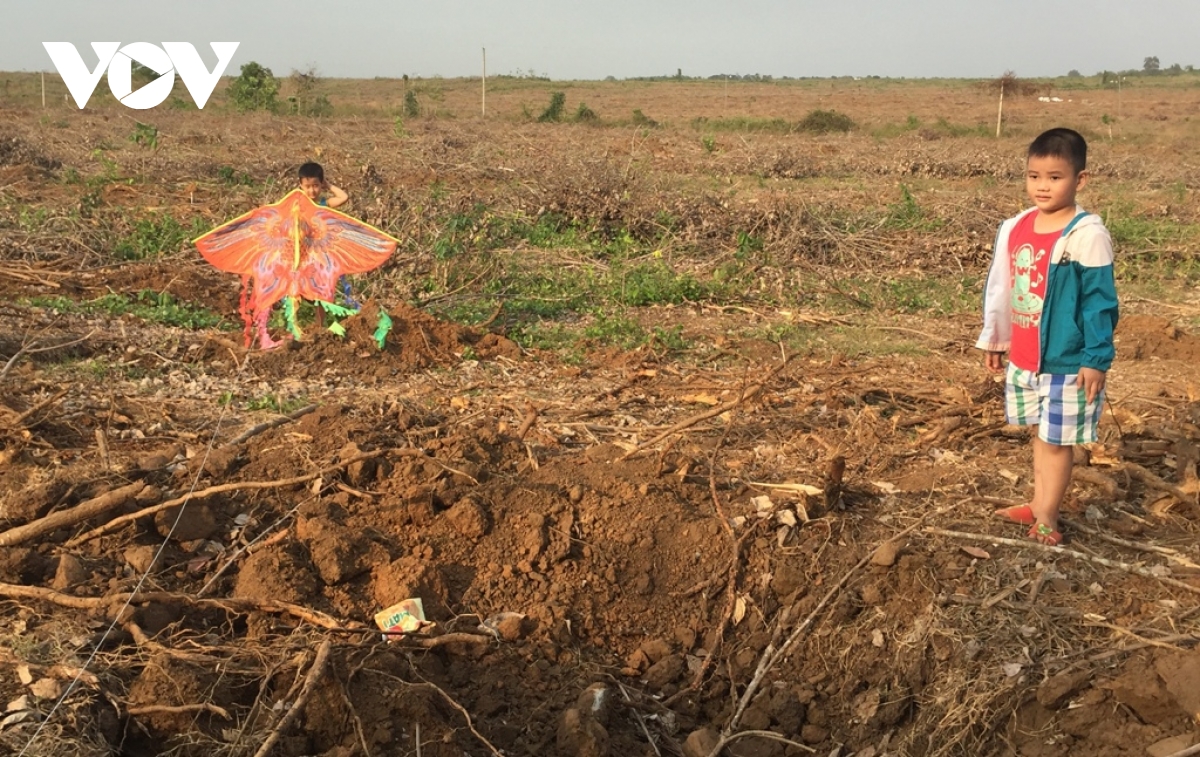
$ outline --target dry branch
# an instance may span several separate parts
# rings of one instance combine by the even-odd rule
[[[756,397],[790,362],[796,356],[792,355],[786,358],[777,366],[760,382],[747,387],[736,399],[713,407],[676,424],[668,428],[650,440],[638,444],[622,456],[619,460],[624,461],[643,449],[658,443],[674,434],[687,429],[706,419],[718,416]]]
[[[297,718],[311,694],[316,684],[324,673],[331,652],[331,642],[326,638],[318,649],[312,665],[299,694],[284,716],[274,728],[266,740],[256,752],[254,757],[267,757],[278,740]]]
[[[253,426],[224,444],[225,447],[238,445],[261,433],[293,421],[319,408],[318,404],[310,404],[291,413]]]
[[[52,513],[42,518],[0,533],[0,546],[13,546],[43,535],[59,528],[74,525],[122,506],[142,494],[150,486],[140,481],[110,491],[86,501],[70,509]]]
[[[954,531],[931,527],[922,529],[927,533],[954,538],[1033,549],[1071,557],[1124,571],[1132,574],[1154,579],[1168,585],[1194,593],[1200,594],[1200,588],[1176,579],[1157,575],[1149,569],[1056,546],[1046,545],[1031,539],[1020,540],[974,533]]]
[[[209,712],[227,720],[231,719],[230,714],[225,709],[210,703],[193,704],[176,706],[158,705],[150,705],[131,707],[126,708],[126,714],[131,715],[141,715],[162,713],[167,714],[177,714],[201,712]]]
[[[34,599],[48,601],[61,606],[77,609],[90,609],[108,607],[119,607],[135,598],[141,602],[177,603],[200,607],[214,607],[235,613],[261,612],[273,614],[288,615],[326,629],[342,628],[343,624],[325,613],[282,601],[227,598],[223,599],[204,599],[185,594],[166,592],[119,593],[95,597],[80,597],[41,587],[0,583],[0,596],[11,598]]]
[[[354,463],[386,455],[414,456],[424,456],[426,452],[417,448],[392,448],[363,453],[310,474],[272,481],[236,482],[214,486],[148,507],[116,518],[69,541],[66,546],[73,547],[108,533],[124,524],[191,501],[230,491],[251,490],[278,488],[306,483],[330,473],[340,470]]]

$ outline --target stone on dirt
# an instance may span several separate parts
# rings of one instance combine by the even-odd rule
[[[591,685],[582,692],[576,702],[576,707],[580,712],[589,716],[607,728],[610,722],[614,704],[613,692],[608,686],[602,683],[596,683]]]
[[[558,753],[564,757],[607,757],[609,753],[609,736],[606,729],[596,720],[586,713],[576,708],[570,708],[564,712],[560,720],[557,736]]]
[[[447,519],[458,533],[469,539],[476,540],[486,535],[491,527],[491,519],[487,510],[472,497],[464,497],[445,513]]]
[[[212,507],[205,503],[192,502],[187,504],[161,511],[155,515],[155,525],[159,535],[165,537],[170,533],[172,539],[178,542],[185,542],[209,538],[218,531],[219,525]]]
[[[880,545],[875,551],[870,560],[870,564],[881,567],[890,567],[894,565],[899,554],[903,546],[899,541],[891,540]]]
[[[1042,706],[1052,710],[1057,710],[1064,706],[1070,697],[1092,678],[1090,671],[1082,670],[1073,672],[1064,672],[1050,677],[1041,683],[1037,690],[1037,700]]]
[[[123,557],[127,565],[137,574],[144,574],[149,572],[151,568],[158,550],[155,546],[146,545],[144,546],[131,546],[124,551]]]
[[[668,685],[674,683],[682,674],[686,667],[686,662],[683,655],[669,655],[651,666],[645,673],[644,678],[649,689],[653,691],[660,691]]]
[[[1180,708],[1195,721],[1200,723],[1200,652],[1191,651],[1158,655],[1155,664],[1155,668],[1162,679],[1166,688]]]
[[[1150,725],[1157,725],[1179,715],[1181,711],[1154,669],[1146,663],[1135,661],[1128,665],[1123,674],[1106,685],[1111,691],[1116,700],[1132,709],[1142,721]]]
[[[88,579],[89,574],[79,557],[69,554],[63,554],[59,559],[57,568],[51,584],[52,588],[61,591],[82,583]]]
[[[689,734],[684,743],[683,750],[685,757],[707,757],[720,741],[717,731],[710,727],[704,727]]]

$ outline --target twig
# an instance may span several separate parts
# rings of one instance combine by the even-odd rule
[[[1126,471],[1147,486],[1169,494],[1182,503],[1197,504],[1197,497],[1189,494],[1178,487],[1171,484],[1142,466],[1128,461],[1123,461],[1118,469]]]
[[[386,455],[394,455],[420,457],[426,454],[423,450],[416,448],[392,448],[363,453],[307,475],[272,481],[236,482],[214,486],[148,507],[135,512],[120,516],[67,542],[66,547],[73,547],[108,533],[124,524],[161,511],[198,499],[229,491],[252,490],[278,488],[300,484],[322,477],[326,474],[340,470],[354,463]]]
[[[319,611],[277,600],[262,600],[231,598],[215,599],[198,598],[191,595],[168,592],[144,592],[135,594],[139,602],[177,603],[200,607],[214,607],[237,613],[262,612],[292,616],[322,628],[331,629],[340,628],[344,625],[333,617]],[[41,587],[0,583],[0,596],[11,598],[36,599],[75,609],[86,609],[119,607],[130,599],[133,593],[121,593],[95,597],[80,597]]]
[[[68,393],[68,389],[64,389],[51,397],[39,403],[17,416],[12,425],[15,428],[21,428],[25,420],[61,399]]]
[[[768,375],[760,382],[747,387],[736,399],[720,404],[680,422],[675,424],[651,439],[638,444],[622,456],[619,460],[624,461],[643,449],[658,443],[670,436],[691,427],[702,421],[722,414],[756,397],[790,362],[796,355],[792,355],[787,358],[779,365],[772,369]]]
[[[131,715],[141,715],[162,713],[169,714],[180,714],[198,712],[208,712],[227,720],[231,719],[230,714],[224,709],[211,703],[200,703],[176,706],[158,705],[146,705],[126,708],[126,714]]]
[[[255,425],[224,444],[223,447],[234,446],[242,443],[254,436],[263,432],[290,422],[316,410],[320,406],[317,404],[310,404],[289,414]]]
[[[74,525],[115,509],[136,498],[145,490],[149,488],[145,483],[138,481],[110,491],[84,502],[70,509],[52,513],[32,522],[12,528],[0,534],[0,547],[13,546],[50,532],[62,527]]]
[[[1068,556],[1124,571],[1132,574],[1155,579],[1165,584],[1194,593],[1200,594],[1200,588],[1179,580],[1157,575],[1149,569],[1096,556],[1091,555],[1057,546],[1050,546],[1031,540],[1020,540],[973,533],[946,530],[933,527],[922,529],[928,533],[954,538],[1035,549],[1057,555]]]
[[[298,696],[285,715],[274,728],[266,740],[256,752],[254,757],[266,757],[279,739],[295,720],[306,703],[316,684],[323,674],[330,655],[331,647],[331,642],[326,638],[318,649],[313,663]]]
[[[55,350],[75,345],[90,339],[93,334],[96,334],[94,329],[84,336],[74,340],[60,344],[42,347],[25,346],[21,348],[8,360],[0,371],[0,379],[4,378],[16,363],[21,356],[26,355]]]
[[[783,644],[776,649],[773,644],[769,644],[763,652],[753,678],[740,698],[733,715],[723,732],[726,737],[736,728],[744,711],[762,682],[766,674],[774,665],[776,661],[785,657],[799,638],[812,624],[820,613],[841,590],[851,577],[869,562],[877,551],[873,548],[836,582],[822,598],[804,620],[796,626]],[[887,541],[895,541],[918,529],[927,517],[943,513],[945,508],[940,508],[936,511],[928,512],[911,525],[892,537]],[[709,757],[716,757],[720,750],[710,752]]]
[[[1168,757],[1193,757],[1196,755],[1200,755],[1200,744],[1197,744],[1167,756]]]
[[[715,757],[721,753],[723,749],[733,742],[746,737],[759,737],[779,742],[800,749],[809,753],[816,753],[815,749],[807,745],[786,738],[771,731],[759,730],[740,731],[723,737],[710,753],[710,757]]]
[[[652,749],[657,757],[661,757],[661,752],[654,740],[647,727],[644,719],[639,711],[634,708],[630,708],[633,714]],[[632,701],[626,689],[623,684],[618,683],[618,686],[626,702]]]
[[[1106,628],[1112,630],[1129,637],[1144,645],[1153,646],[1161,648],[1169,649],[1173,651],[1183,651],[1180,647],[1158,640],[1149,639],[1121,626],[1102,621],[1094,621],[1088,620],[1084,625]]]
[[[1185,556],[1176,550],[1156,545],[1132,541],[1113,536],[1076,520],[1063,518],[1062,521],[1072,528],[1096,537],[1113,544],[1136,550],[1165,555],[1170,559],[1186,567],[1198,567]]]
[[[532,402],[526,401],[526,413],[522,423],[517,432],[517,439],[522,441],[535,424],[539,416],[539,412]]]

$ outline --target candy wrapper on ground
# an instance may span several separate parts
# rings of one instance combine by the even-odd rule
[[[418,598],[411,598],[391,606],[376,614],[374,618],[379,628],[387,634],[415,633],[430,624],[425,618],[422,600]]]

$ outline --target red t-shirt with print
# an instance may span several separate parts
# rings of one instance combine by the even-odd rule
[[[1040,354],[1039,338],[1041,317],[1049,268],[1053,247],[1062,234],[1061,230],[1048,233],[1038,233],[1033,229],[1038,212],[1031,212],[1020,219],[1010,235],[1009,244],[1010,256],[1012,336],[1009,359],[1018,368],[1029,371],[1038,370]]]

